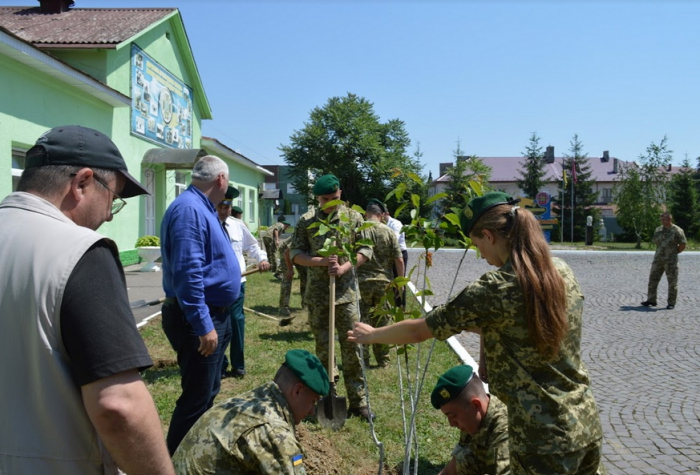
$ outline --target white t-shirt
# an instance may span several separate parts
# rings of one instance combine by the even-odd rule
[[[267,261],[268,257],[266,252],[260,248],[258,242],[249,230],[243,221],[232,217],[227,217],[225,224],[225,228],[230,238],[232,247],[237,258],[242,273],[246,270],[245,259],[242,252],[248,252],[250,256],[259,262]],[[242,277],[240,282],[245,282],[246,278]]]
[[[407,250],[405,239],[405,233],[401,232],[403,225],[399,220],[389,216],[386,223],[395,233],[398,239],[399,243],[400,250],[403,251]]]

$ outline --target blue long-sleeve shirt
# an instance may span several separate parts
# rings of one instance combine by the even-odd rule
[[[233,304],[239,297],[241,271],[236,257],[231,246],[229,237],[219,221],[214,205],[198,188],[191,185],[167,208],[161,226],[161,245],[163,276],[163,286],[166,297],[173,297],[177,299],[196,335],[202,336],[208,333],[214,328],[207,305],[227,307]]]

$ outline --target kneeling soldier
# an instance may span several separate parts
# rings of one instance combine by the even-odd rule
[[[440,376],[431,396],[432,405],[443,412],[448,419],[450,426],[459,428],[461,432],[460,439],[452,454],[452,459],[439,475],[505,475],[510,473],[508,427],[506,406],[494,396],[486,394],[483,384],[470,365],[461,365],[453,368]]]
[[[192,427],[173,456],[173,462],[179,475],[191,475],[203,473],[249,474],[305,474],[302,448],[296,437],[295,428],[306,416],[314,414],[315,403],[329,392],[329,380],[326,370],[318,359],[307,350],[288,350],[284,362],[271,382],[211,408]]]

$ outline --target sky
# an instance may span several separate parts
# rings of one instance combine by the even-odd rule
[[[437,177],[440,162],[451,162],[458,145],[466,155],[521,157],[533,132],[541,138],[540,146],[554,145],[556,157],[567,152],[576,133],[589,157],[600,157],[606,149],[612,157],[636,161],[652,142],[658,144],[666,135],[675,165],[687,157],[693,166],[700,154],[700,35],[697,30],[700,1],[593,1],[575,0],[543,1],[293,0],[75,0],[75,7],[176,7],[180,10],[214,118],[203,122],[203,135],[213,137],[261,165],[285,165],[278,146],[289,143],[291,134],[303,128],[313,107],[321,107],[332,97],[354,93],[372,102],[380,120],[402,119],[411,140],[410,155],[420,146],[424,173]],[[0,5],[37,4],[36,0],[0,0]]]

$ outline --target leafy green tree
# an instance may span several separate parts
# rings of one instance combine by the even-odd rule
[[[620,180],[613,189],[613,203],[618,207],[616,215],[621,226],[627,229],[633,229],[637,237],[637,248],[641,247],[642,240],[650,240],[653,235],[654,230],[659,224],[659,216],[666,201],[669,177],[667,170],[672,160],[672,151],[667,148],[667,139],[665,135],[659,144],[651,143],[646,150],[646,154],[639,155],[639,163],[623,167]]]
[[[309,121],[305,123],[303,129],[295,131],[288,145],[281,145],[279,149],[288,165],[294,186],[300,193],[307,194],[312,202],[311,189],[314,179],[330,172],[338,177],[346,201],[365,207],[368,199],[386,196],[398,183],[392,179],[394,169],[420,174],[422,166],[418,160],[409,156],[407,150],[410,140],[403,121],[397,119],[381,122],[370,101],[349,92],[345,97],[331,97],[323,107],[316,107],[311,111]]]
[[[583,144],[575,133],[570,143],[569,153],[564,155],[563,165],[565,171],[569,172],[569,184],[565,187],[560,182],[560,192],[553,199],[554,207],[559,217],[563,232],[563,240],[568,241],[585,241],[586,229],[586,219],[589,215],[593,217],[594,228],[593,232],[595,236],[600,214],[599,210],[594,206],[598,199],[597,194],[594,190],[595,182],[592,178],[592,170],[586,153],[583,152]],[[573,236],[571,235],[572,203],[572,181],[573,183]]]
[[[441,214],[447,214],[462,209],[473,195],[472,192],[474,186],[470,186],[470,182],[475,182],[481,184],[488,182],[491,174],[491,168],[486,165],[476,156],[465,156],[458,139],[457,147],[453,152],[455,162],[454,166],[450,167],[445,174],[450,178],[444,192],[448,194],[441,202]]]
[[[698,194],[694,177],[694,171],[691,166],[689,160],[686,158],[681,165],[680,172],[672,177],[670,181],[669,188],[668,210],[673,216],[674,223],[682,228],[688,236],[696,236],[698,231],[698,223],[700,215],[698,201]]]
[[[543,149],[539,144],[540,139],[534,131],[530,138],[529,144],[523,154],[525,160],[524,165],[525,169],[520,171],[520,178],[516,181],[517,185],[525,194],[529,199],[534,199],[539,192],[547,182],[545,178],[546,173]]]

